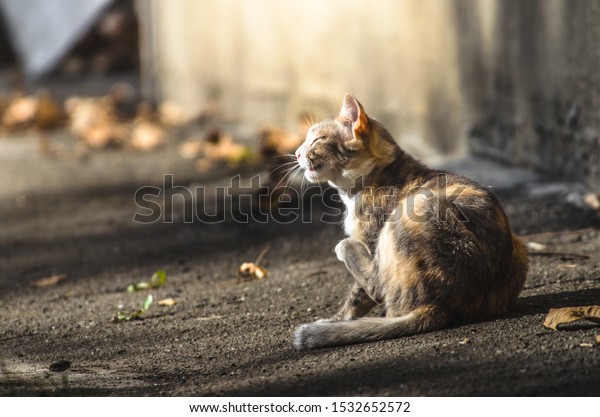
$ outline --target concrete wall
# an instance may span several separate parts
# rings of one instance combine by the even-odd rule
[[[452,1],[426,0],[405,1],[315,0],[155,0],[140,2],[142,20],[146,22],[145,65],[146,90],[154,97],[174,99],[193,109],[200,109],[209,102],[217,100],[226,118],[251,123],[269,122],[293,126],[302,110],[308,110],[316,118],[337,114],[344,92],[352,92],[359,98],[370,114],[382,120],[406,147],[424,156],[459,151],[465,145],[459,86],[457,43],[454,30]]]
[[[482,20],[470,1],[455,2],[461,71],[461,88],[470,122],[469,146],[472,152],[496,157],[509,162],[533,167],[555,176],[583,180],[600,191],[599,155],[600,86],[600,0],[503,0],[490,2],[489,21]]]
[[[146,90],[151,97],[176,100],[197,111],[210,102],[218,102],[226,118],[247,123],[273,122],[292,126],[301,110],[309,110],[316,118],[337,113],[343,92],[354,92],[370,114],[382,120],[405,148],[426,159],[441,153],[459,153],[467,150],[523,165],[527,165],[555,175],[583,179],[600,190],[598,127],[600,112],[600,1],[594,0],[254,0],[152,0],[139,2],[145,28],[144,69]]]

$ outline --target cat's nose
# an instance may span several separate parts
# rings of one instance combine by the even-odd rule
[[[301,155],[301,153],[298,149],[298,151],[296,151],[296,155],[297,159],[300,159]]]

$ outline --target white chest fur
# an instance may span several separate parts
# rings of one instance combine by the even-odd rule
[[[358,218],[356,214],[357,205],[357,201],[360,202],[361,194],[360,192],[355,195],[349,196],[344,194],[340,194],[343,201],[346,207],[345,217],[344,222],[344,230],[347,236],[352,236],[357,228]]]

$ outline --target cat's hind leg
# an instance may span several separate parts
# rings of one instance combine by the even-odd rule
[[[355,283],[341,310],[330,319],[320,320],[322,322],[344,320],[353,320],[367,315],[378,303],[372,299],[360,285]]]

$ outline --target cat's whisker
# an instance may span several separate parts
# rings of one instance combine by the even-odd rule
[[[300,200],[304,199],[303,198],[304,186],[305,182],[307,183],[305,176],[302,176],[300,187]]]
[[[308,182],[305,176],[303,174],[301,178],[300,191],[302,192],[305,182],[306,182],[307,185],[308,183]]]
[[[284,187],[285,189],[288,185],[288,181],[289,179],[299,167],[290,167],[285,173],[283,176],[277,183],[273,189],[274,190],[278,188],[282,181],[286,180]]]
[[[302,116],[305,122],[309,127],[310,125],[311,127],[312,123],[307,117],[307,113],[310,118],[310,112],[306,112],[302,114]],[[311,119],[312,121],[312,118]]]
[[[280,164],[274,167],[271,171],[267,173],[267,176],[269,176],[276,172],[276,171],[281,170],[288,168],[289,169],[293,168],[293,164],[294,165],[298,163],[295,161],[291,161],[281,164]]]
[[[288,157],[296,159],[294,158],[296,158],[295,154],[291,153],[279,153],[281,154],[269,156],[269,158],[286,158]]]
[[[287,188],[289,184],[293,179],[293,178],[302,172],[302,168],[299,166],[295,168],[293,173],[288,177],[288,181],[286,182],[286,186]],[[301,181],[300,189],[302,189],[302,183],[305,179],[304,175],[301,175],[302,180]]]

